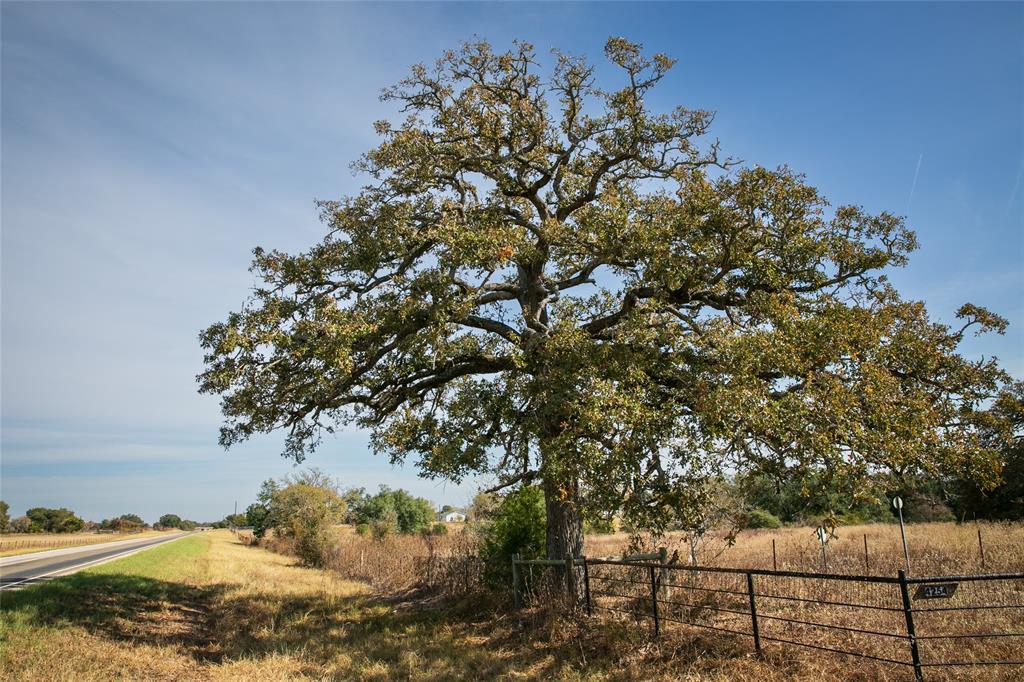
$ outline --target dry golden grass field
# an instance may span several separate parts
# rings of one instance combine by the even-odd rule
[[[10,556],[61,548],[74,547],[122,540],[135,539],[158,535],[172,531],[164,531],[148,530],[134,533],[85,533],[63,534],[48,533],[28,534],[10,534],[0,535],[0,557]]]
[[[658,642],[650,640],[649,629],[627,620],[603,615],[576,623],[533,608],[514,613],[506,604],[470,600],[441,602],[411,595],[380,595],[362,583],[342,579],[337,572],[301,568],[289,557],[248,545],[224,530],[183,539],[128,558],[21,591],[0,593],[0,678],[7,680],[272,680],[295,679],[336,680],[674,680],[805,681],[831,679],[848,681],[912,679],[909,670],[780,646],[768,646],[763,661],[752,654],[749,640],[684,626],[669,628]],[[969,529],[937,525],[922,537],[941,550],[944,535],[950,552],[969,553]],[[928,679],[1016,679],[1018,671],[960,669],[949,673],[929,673]],[[1006,538],[1016,549],[1007,551],[1007,562],[1019,561],[1024,538],[1022,526],[1005,526]],[[763,566],[761,533],[752,534],[729,552],[747,545]],[[803,530],[791,530],[793,547],[801,548]],[[591,542],[614,542],[605,535]]]
[[[906,529],[912,573],[919,575],[933,575],[1024,570],[1024,523],[932,523],[910,524]],[[820,545],[813,528],[788,528],[748,530],[739,533],[733,546],[729,546],[721,532],[710,533],[698,546],[697,559],[701,565],[773,569],[772,540],[775,540],[778,570],[823,571]],[[905,564],[898,524],[869,524],[836,528],[827,545],[828,573],[894,575]],[[629,537],[624,534],[588,536],[585,549],[588,556],[620,555],[629,545]],[[681,533],[671,533],[657,544],[666,546],[670,553],[677,551],[684,562],[689,555],[689,546]],[[978,536],[980,530],[985,561],[982,567]],[[868,549],[868,561],[865,565],[865,536]]]

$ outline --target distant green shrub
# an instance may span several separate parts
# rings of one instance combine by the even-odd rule
[[[754,529],[775,529],[780,528],[782,524],[778,517],[767,511],[755,508],[749,511],[746,516],[746,527]]]
[[[364,536],[369,534],[371,529],[369,523],[360,523],[355,526],[355,530],[358,535]]]
[[[372,528],[380,527],[382,533],[381,537],[394,533],[411,534],[417,533],[431,525],[434,521],[435,517],[432,505],[427,499],[415,497],[403,489],[394,490],[382,485],[377,495],[363,495],[354,501],[352,515],[356,523],[370,523]]]
[[[379,540],[399,532],[399,520],[397,512],[393,509],[385,509],[378,518],[373,519],[370,523],[370,527],[374,538]]]

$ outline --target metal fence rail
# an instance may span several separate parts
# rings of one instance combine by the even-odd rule
[[[625,559],[513,560],[513,585],[516,602],[528,601],[538,588],[533,571],[582,567],[586,613],[601,610],[650,622],[653,636],[658,637],[666,623],[678,623],[752,638],[755,651],[760,655],[766,642],[801,647],[910,668],[918,680],[923,680],[925,669],[977,666],[1019,666],[1024,675],[1024,573],[911,577],[900,571],[897,576],[850,575],[772,570],[690,566],[669,564],[664,554]]]

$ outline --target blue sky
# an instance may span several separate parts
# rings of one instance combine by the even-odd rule
[[[252,246],[303,250],[321,235],[312,200],[352,194],[360,184],[347,165],[375,142],[371,122],[395,113],[378,99],[379,90],[403,77],[408,67],[476,35],[505,47],[514,37],[599,59],[607,36],[622,35],[680,60],[651,103],[717,110],[714,132],[729,155],[768,166],[789,163],[834,201],[906,214],[923,244],[908,268],[892,274],[905,296],[925,300],[934,316],[947,321],[965,300],[989,307],[1012,322],[1007,335],[971,340],[964,349],[972,356],[997,355],[1016,377],[1024,376],[1024,4],[374,4],[30,4],[2,3],[2,97],[0,185],[2,196],[2,448],[0,494],[18,515],[31,506],[66,506],[93,520],[131,512],[152,520],[164,512],[210,520],[250,503],[261,479],[289,472],[278,436],[260,438],[224,453],[216,444],[219,415],[215,398],[196,395],[194,377],[202,367],[196,332],[239,306],[254,282],[247,270]],[[365,433],[340,433],[309,460],[349,486],[403,486],[438,503],[464,503],[474,488],[422,480],[369,454]]]

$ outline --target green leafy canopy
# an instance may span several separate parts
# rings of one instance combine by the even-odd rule
[[[294,255],[256,248],[253,267],[262,284],[244,308],[200,334],[206,356],[200,391],[222,395],[224,447],[277,428],[288,432],[286,454],[300,461],[332,430],[349,422],[372,431],[374,448],[398,461],[414,455],[424,475],[458,480],[472,474],[491,475],[497,488],[543,478],[588,509],[619,510],[656,524],[662,509],[700,504],[701,482],[721,467],[824,471],[854,477],[868,470],[967,469],[978,479],[994,475],[988,452],[976,436],[975,412],[1006,378],[993,360],[968,362],[956,350],[968,328],[1002,331],[1006,321],[974,305],[961,308],[962,327],[931,322],[922,304],[901,299],[885,279],[885,268],[904,265],[917,239],[896,215],[830,204],[791,169],[740,168],[705,139],[714,116],[699,108],[652,112],[648,95],[674,64],[666,55],[645,56],[641,46],[613,37],[604,52],[619,74],[617,87],[604,88],[587,60],[555,52],[548,69],[525,42],[499,53],[484,41],[465,44],[384,91],[383,99],[400,106],[405,119],[375,124],[382,142],[354,165],[370,181],[356,197],[319,203],[327,235],[307,252]]]

